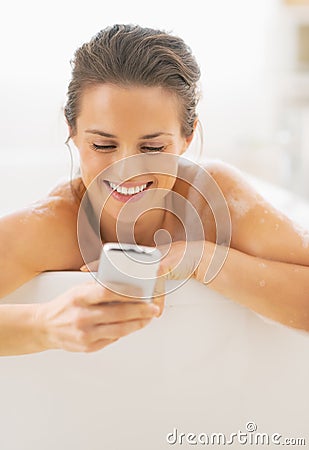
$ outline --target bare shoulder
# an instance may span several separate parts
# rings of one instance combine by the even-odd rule
[[[238,220],[243,220],[246,216],[248,212],[258,205],[260,206],[271,207],[271,206],[267,201],[253,186],[244,173],[243,173],[236,167],[223,161],[214,159],[214,160],[205,161],[200,164],[203,169],[206,170],[221,191],[223,195],[230,212],[232,220],[235,225]]]
[[[181,174],[184,174],[183,178],[192,183],[192,187],[202,188],[206,184],[210,185],[209,180],[214,181],[225,197],[234,197],[239,193],[247,193],[248,199],[251,195],[253,202],[256,198],[263,199],[250,184],[246,179],[245,175],[237,168],[219,159],[209,159],[195,163],[187,162],[181,165]]]
[[[11,214],[5,216],[0,219],[1,240],[5,240],[6,251],[12,261],[26,266],[33,271],[37,273],[48,270],[78,270],[83,263],[78,247],[76,230],[77,226],[78,202],[71,189],[70,182],[63,181],[59,183],[44,197]]]
[[[204,233],[208,241],[212,242],[229,240],[228,235],[231,228],[221,227],[224,236],[218,234],[218,221],[220,216],[220,223],[230,224],[230,215],[225,198],[224,194],[228,189],[231,184],[231,176],[228,177],[227,166],[219,161],[209,160],[195,162],[180,157],[178,166],[177,179],[173,190],[187,200],[188,208],[184,209],[187,213],[187,219],[190,224],[190,228],[194,233],[196,229],[200,230],[200,224],[202,224]],[[193,226],[193,220],[197,221],[196,226]],[[198,220],[195,214],[193,211],[198,212]]]
[[[80,199],[84,193],[86,189],[82,182],[80,177],[69,180],[61,180],[48,192],[47,196],[52,198],[52,197],[61,199],[67,202],[72,204],[72,206],[76,205],[78,208],[79,206]]]
[[[221,190],[223,194],[230,212],[232,227],[232,234],[231,247],[249,254],[263,258],[284,262],[308,265],[308,232],[294,222],[286,215],[275,207],[253,187],[246,177],[238,168],[218,160],[211,160],[204,164],[204,168],[209,172]]]
[[[185,162],[181,167],[182,179],[187,179],[187,190],[182,189],[183,195],[196,207],[200,214],[204,225],[207,225],[207,235],[209,240],[216,241],[216,236],[217,220],[231,221],[233,231],[232,240],[235,240],[238,222],[243,219],[248,211],[263,199],[250,184],[242,173],[236,167],[217,159],[208,159],[197,163]]]
[[[75,179],[71,182],[66,180],[61,181],[48,192],[46,196],[32,203],[27,207],[25,209],[27,219],[31,221],[32,220],[37,223],[43,221],[46,223],[56,221],[61,226],[66,226],[68,227],[75,222],[82,194],[84,191],[84,187],[80,180],[81,179]]]
[[[262,200],[262,198],[246,178],[245,174],[244,174],[236,167],[221,160],[215,159],[210,159],[201,163],[201,165],[211,176],[225,195],[225,197],[229,197],[236,196],[238,192],[242,194],[247,193],[248,198],[251,197],[253,202],[257,199]]]

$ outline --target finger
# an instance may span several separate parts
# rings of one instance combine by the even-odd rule
[[[94,260],[96,261],[93,261],[84,265],[79,269],[84,272],[91,271],[97,271],[98,269],[99,264],[99,260]]]
[[[119,338],[115,338],[117,339],[100,339],[94,342],[93,342],[87,346],[86,347],[84,351],[88,353],[93,352],[100,350],[109,345],[119,340]]]
[[[165,304],[165,296],[158,296],[154,298],[153,301],[154,304],[159,307],[159,309],[157,313],[156,314],[155,313],[156,317],[160,317],[163,313]]]
[[[98,341],[86,343],[80,343],[75,341],[77,340],[66,342],[64,342],[62,348],[65,350],[72,352],[90,352],[98,350],[107,346],[118,340],[118,338],[116,339],[105,339],[103,338]]]
[[[89,326],[93,326],[111,323],[122,322],[141,319],[151,319],[160,312],[159,307],[153,303],[143,303],[127,303],[117,304],[113,303],[96,306],[92,309],[86,311],[81,311],[78,321],[79,327],[86,328]]]
[[[136,331],[144,327],[150,323],[152,319],[138,319],[134,320],[120,323],[108,324],[104,324],[98,325],[91,330],[89,336],[91,341],[102,339],[102,338],[107,339],[115,339],[123,337]]]
[[[114,302],[125,302],[140,301],[143,295],[142,289],[137,286],[133,285],[121,285],[121,286],[117,283],[109,283],[108,288],[103,286],[97,281],[90,281],[72,288],[72,294],[74,298],[76,304],[81,305],[93,305],[101,303]]]
[[[153,303],[159,307],[159,311],[157,315],[157,318],[161,316],[163,312],[165,304],[165,279],[161,276],[159,277],[158,277],[154,288],[153,297]]]

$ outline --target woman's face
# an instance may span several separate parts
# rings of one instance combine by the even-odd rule
[[[169,92],[159,87],[122,87],[110,84],[101,84],[86,89],[81,97],[80,112],[76,122],[76,132],[72,139],[79,152],[81,175],[84,185],[88,188],[92,181],[103,171],[111,166],[120,167],[119,162],[132,155],[151,154],[152,163],[159,160],[157,155],[164,154],[180,155],[184,152],[194,136],[184,137],[181,132],[180,106],[176,97]],[[146,186],[147,190],[158,188],[171,190],[175,182],[175,176],[162,173],[152,173],[148,171],[128,178],[126,172],[123,168],[114,172],[115,176],[107,176],[102,184],[110,198],[104,207],[113,210],[113,217],[123,204],[124,196],[128,198],[136,196],[136,191]],[[118,196],[109,182],[117,184],[121,183],[123,188],[131,188],[131,192],[122,189]],[[139,159],[130,158],[125,160],[134,165]]]

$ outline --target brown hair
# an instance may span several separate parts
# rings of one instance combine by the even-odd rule
[[[194,123],[197,117],[196,108],[199,98],[197,83],[200,77],[200,70],[190,49],[181,38],[173,36],[166,32],[136,25],[116,25],[106,28],[97,33],[89,42],[84,44],[76,50],[72,63],[72,79],[68,86],[67,101],[64,110],[67,122],[71,128],[73,136],[76,132],[76,122],[79,112],[81,94],[87,86],[104,83],[111,83],[119,85],[128,85],[159,86],[168,90],[178,96],[182,106],[181,123],[184,136],[192,135]]]

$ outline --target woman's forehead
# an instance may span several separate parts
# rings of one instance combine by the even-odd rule
[[[122,125],[131,126],[135,126],[140,125],[142,129],[149,128],[153,124],[161,129],[165,129],[174,128],[180,126],[179,109],[179,104],[175,95],[164,89],[158,86],[153,87],[135,86],[130,86],[126,87],[109,84],[101,84],[89,87],[84,90],[80,100],[80,107],[78,120],[79,124],[95,126],[103,122],[112,127],[118,128]]]

